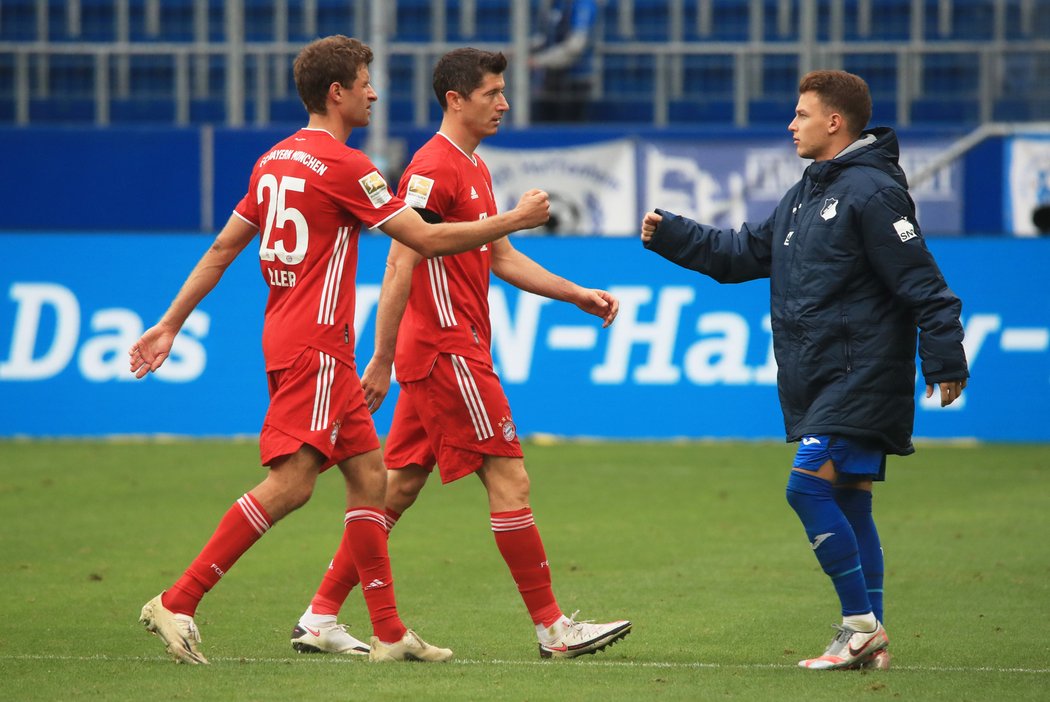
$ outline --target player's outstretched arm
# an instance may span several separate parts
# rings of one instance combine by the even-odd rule
[[[374,413],[379,409],[389,391],[399,326],[409,299],[413,270],[422,258],[415,251],[392,240],[387,262],[376,313],[375,351],[361,377],[366,403],[370,412]]]
[[[427,258],[458,253],[474,249],[519,230],[535,228],[549,219],[549,199],[546,192],[539,190],[530,190],[524,194],[514,209],[485,219],[468,222],[446,222],[435,224],[426,223],[413,208],[407,208],[379,226],[384,233]]]
[[[258,228],[232,214],[227,223],[190,273],[179,292],[159,322],[148,330],[129,349],[130,370],[138,379],[159,369],[169,355],[175,337],[188,317],[200,302],[216,285],[229,265],[254,237]]]
[[[506,282],[520,289],[552,299],[571,302],[584,311],[599,317],[603,320],[603,327],[608,327],[614,320],[618,312],[619,302],[614,296],[603,290],[585,288],[552,273],[530,258],[513,247],[509,240],[503,238],[492,245],[492,272]]]

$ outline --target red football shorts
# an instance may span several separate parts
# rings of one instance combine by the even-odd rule
[[[429,376],[421,380],[400,383],[401,388],[385,449],[384,460],[388,468],[394,470],[413,464],[432,470],[436,462],[443,483],[448,483],[479,470],[485,456],[523,457],[507,399],[498,377],[490,365],[456,355],[440,354]]]
[[[379,448],[379,442],[373,421],[365,403],[364,395],[356,369],[317,349],[307,348],[291,367],[268,373],[270,403],[260,436],[260,452],[262,465],[269,465],[277,458],[295,453],[304,443],[314,447],[326,457],[324,470],[345,459]]]

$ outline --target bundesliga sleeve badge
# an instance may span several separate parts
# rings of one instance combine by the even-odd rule
[[[378,171],[373,171],[360,179],[359,182],[374,207],[379,208],[391,200],[391,196],[386,182]]]
[[[427,204],[434,185],[434,180],[414,173],[410,178],[407,187],[404,199],[409,206],[416,208],[425,208]]]

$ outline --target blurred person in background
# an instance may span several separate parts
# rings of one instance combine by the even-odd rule
[[[529,65],[533,72],[532,85],[534,93],[531,118],[533,122],[573,122],[585,120],[594,82],[593,55],[594,34],[598,10],[596,0],[541,0],[537,32],[532,44]]]

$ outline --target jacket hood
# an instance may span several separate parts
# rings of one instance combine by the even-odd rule
[[[870,135],[875,137],[874,141],[829,160],[811,164],[808,170],[808,175],[815,183],[822,185],[834,179],[843,169],[855,166],[865,166],[875,168],[887,174],[906,190],[908,186],[906,177],[899,165],[899,142],[893,129],[886,127],[877,127],[862,132],[860,139]]]

